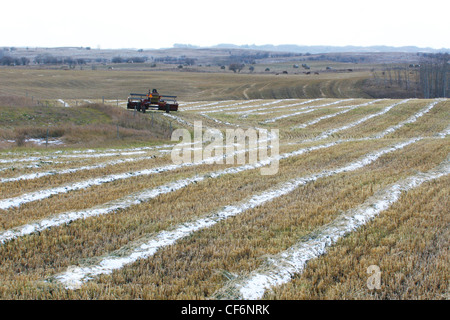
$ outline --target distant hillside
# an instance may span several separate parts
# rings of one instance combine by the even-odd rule
[[[247,49],[271,51],[291,52],[298,53],[309,53],[313,54],[326,53],[351,52],[422,52],[431,53],[446,52],[450,53],[450,49],[448,48],[435,49],[431,48],[423,48],[412,46],[395,47],[389,46],[313,46],[304,46],[288,44],[282,45],[240,45],[242,46],[231,44],[220,44],[212,47],[219,48],[234,48]]]

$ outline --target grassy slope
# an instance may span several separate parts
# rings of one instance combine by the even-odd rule
[[[153,122],[149,117],[139,113],[133,114],[133,112],[112,106],[97,104],[82,105],[78,107],[65,108],[53,105],[33,105],[30,98],[0,97],[0,140],[15,140],[17,145],[22,145],[19,141],[32,138],[46,139],[48,129],[50,138],[59,138],[70,146],[76,145],[80,147],[102,147],[114,145],[121,145],[151,140],[156,142],[168,139],[170,132],[168,121],[163,119],[161,115],[154,117]],[[0,148],[12,147],[11,145],[3,144]],[[119,139],[116,131],[119,130]]]

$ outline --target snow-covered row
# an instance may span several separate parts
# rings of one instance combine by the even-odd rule
[[[293,107],[294,106],[298,106],[312,103],[317,102],[323,100],[323,98],[315,98],[317,99],[312,99],[304,101],[299,103],[295,103],[294,105],[289,105],[273,106],[264,108],[264,110],[269,110],[266,112],[260,112],[254,113],[260,115],[273,113],[274,111],[278,111],[278,109],[289,108]],[[354,99],[348,99],[348,101],[352,100]]]
[[[313,99],[296,103],[272,107],[265,107],[249,110],[231,112],[227,112],[227,114],[237,114],[248,115],[249,113],[261,115],[262,114],[267,114],[272,113],[279,109],[284,108],[290,108],[295,107],[306,104],[312,103],[323,99],[318,98],[320,99]],[[271,110],[266,112],[261,112],[255,113],[255,111],[267,110],[267,109]]]
[[[63,100],[62,99],[58,99],[58,103],[59,101],[62,105],[63,104],[64,107],[70,107],[70,105]]]
[[[4,210],[15,207],[18,207],[23,204],[48,198],[54,195],[65,193],[72,191],[82,190],[91,187],[115,181],[153,174],[175,170],[186,166],[199,165],[192,163],[183,163],[178,165],[173,164],[160,167],[125,173],[117,174],[113,174],[98,178],[90,179],[58,187],[28,193],[15,197],[0,200],[0,209]]]
[[[114,148],[98,150],[94,149],[72,150],[53,150],[47,151],[44,153],[53,155],[66,154],[76,154],[95,153],[102,154],[100,153],[123,152],[130,152],[146,150],[152,150],[154,149],[170,147],[170,145],[160,145],[162,146],[141,147],[120,149]],[[24,153],[7,152],[5,155],[12,156],[23,155]],[[26,152],[25,155],[37,154],[38,156],[42,152],[38,152]],[[44,138],[39,140],[44,140]]]
[[[233,104],[215,106],[211,107],[207,107],[206,110],[194,110],[197,111],[202,112],[211,111],[217,109],[222,109],[226,110],[231,107],[240,106],[247,104],[249,104],[259,100],[260,99],[256,99],[252,100],[247,100],[239,102],[231,103]],[[247,107],[251,107],[253,106],[249,106]],[[234,108],[232,109],[236,109],[238,108]],[[202,109],[204,109],[203,107]]]
[[[361,107],[370,105],[380,101],[384,99],[379,99],[377,100],[373,100],[366,103],[350,106],[343,106],[338,108],[345,108],[345,110],[341,111],[331,114],[319,117],[308,122],[303,124],[293,126],[291,129],[302,128],[306,128],[306,127],[317,123],[323,120],[338,116],[346,113],[354,109]]]
[[[448,135],[450,134],[450,125],[442,132],[435,135],[440,138],[444,138]]]
[[[177,101],[179,102],[179,106],[186,106],[188,105],[200,103],[199,101],[193,101],[189,102],[181,101]]]
[[[73,168],[47,171],[43,172],[39,172],[17,176],[12,178],[0,178],[0,183],[4,183],[17,181],[24,180],[31,180],[41,178],[47,176],[54,175],[58,175],[72,173],[85,170],[91,170],[103,168],[124,163],[140,161],[145,160],[149,160],[155,158],[155,156],[147,156],[149,157],[128,158],[115,160],[89,166],[85,166]]]
[[[222,221],[264,204],[289,193],[301,186],[321,178],[327,177],[344,172],[353,171],[361,168],[373,162],[383,155],[403,148],[422,139],[416,138],[371,153],[359,160],[350,163],[334,170],[326,170],[319,173],[303,177],[295,178],[287,182],[281,184],[264,192],[254,195],[248,200],[234,205],[230,205],[219,211],[202,218],[190,222],[184,223],[170,230],[165,230],[156,234],[144,243],[136,247],[126,255],[114,253],[105,257],[97,264],[84,267],[71,266],[66,272],[57,275],[52,278],[64,284],[69,289],[73,289],[77,288],[86,282],[101,274],[108,274],[115,270],[119,269],[140,259],[144,259],[149,257],[156,253],[159,249],[173,244],[177,241],[191,235],[195,232],[212,226]]]
[[[388,134],[393,132],[407,124],[414,123],[419,118],[430,111],[434,106],[442,100],[438,99],[437,99],[431,103],[423,109],[413,115],[406,120],[401,122],[394,126],[390,127],[381,133],[377,135],[373,136],[376,138],[381,138]]]
[[[219,120],[210,116],[206,114],[201,114],[202,116],[219,124],[224,125],[232,126],[236,127],[240,127],[240,125],[232,123]]]
[[[165,149],[173,147],[173,145],[160,145],[162,146],[147,147],[143,147],[128,149],[110,149],[101,151],[95,150],[75,151],[69,152],[72,154],[63,154],[61,151],[52,153],[51,155],[41,156],[34,156],[22,158],[18,158],[0,159],[0,164],[12,163],[29,162],[56,160],[62,158],[98,158],[107,157],[124,156],[145,154],[147,150],[152,150]]]
[[[165,185],[143,191],[127,196],[121,198],[100,206],[83,210],[65,213],[48,218],[32,223],[10,229],[0,233],[0,243],[2,243],[33,233],[42,231],[50,227],[66,224],[79,219],[84,219],[91,216],[107,214],[119,209],[125,209],[132,205],[148,201],[161,194],[175,191],[181,188],[206,179],[214,179],[227,174],[234,174],[263,167],[269,165],[275,158],[271,158],[251,164],[248,164],[208,173],[204,175],[198,175],[185,179],[178,180]],[[277,156],[277,160],[281,160],[317,150],[330,147],[344,142],[344,140],[337,142],[333,142],[317,146],[302,148],[295,151]]]
[[[195,106],[184,108],[182,109],[185,110],[192,110],[201,109],[207,107],[215,106],[215,105],[223,103],[227,103],[232,100],[227,100],[225,101],[220,101],[210,102]]]
[[[212,163],[219,159],[216,157],[211,157],[198,162],[186,162],[179,164],[170,164],[165,166],[143,170],[117,174],[113,174],[98,178],[90,179],[58,187],[36,191],[15,197],[0,200],[0,209],[6,210],[13,207],[17,207],[23,204],[48,198],[54,195],[85,189],[94,186],[115,181],[164,172],[176,170],[180,168]],[[248,151],[245,149],[233,152],[233,155]],[[272,140],[273,136],[269,136],[267,140]]]
[[[266,106],[283,102],[284,101],[283,99],[279,99],[279,100],[272,101],[261,104],[246,106],[242,107],[242,106],[237,107],[229,108],[231,106],[227,106],[227,108],[213,109],[199,112],[203,114],[208,113],[212,113],[227,112],[231,110],[239,110],[251,108],[256,108],[264,106]],[[240,104],[235,104],[238,105],[242,105]]]
[[[329,106],[337,104],[348,101],[352,100],[354,99],[343,99],[345,100],[340,100],[320,105],[314,106],[310,106],[302,108],[298,111],[293,113],[286,114],[263,121],[263,123],[271,123],[281,119],[286,118],[313,111],[317,108]]]
[[[322,134],[312,140],[321,140],[327,138],[336,133],[353,127],[358,125],[370,119],[384,114],[391,110],[393,108],[401,104],[405,103],[410,100],[406,99],[388,106],[386,107],[382,110],[376,113],[372,114],[371,114],[351,123],[340,127],[338,128],[331,129],[324,132]]]
[[[355,208],[350,209],[332,222],[320,228],[312,233],[307,240],[301,241],[286,250],[267,260],[263,266],[252,272],[247,276],[238,277],[214,294],[224,299],[261,299],[265,291],[282,284],[289,282],[295,274],[299,274],[305,269],[307,262],[326,253],[328,248],[334,244],[345,235],[354,231],[368,222],[387,209],[399,199],[403,193],[418,187],[425,182],[437,179],[450,173],[450,164],[448,160],[436,168],[427,172],[417,174],[401,180],[378,192],[369,198],[362,204]]]
[[[193,125],[193,124],[177,116],[175,116],[171,114],[167,113],[163,113],[163,115],[176,121],[181,124],[186,125],[192,127]]]

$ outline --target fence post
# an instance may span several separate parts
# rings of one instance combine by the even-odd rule
[[[49,130],[49,128],[47,128],[46,137],[46,149],[48,145]]]
[[[117,139],[120,139],[119,134],[119,124],[117,124]]]

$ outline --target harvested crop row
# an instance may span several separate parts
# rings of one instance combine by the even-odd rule
[[[334,137],[338,137],[342,136],[347,138],[352,136],[350,132],[355,132],[354,127],[359,127],[359,125],[365,122],[370,119],[375,118],[375,121],[371,120],[377,131],[380,130],[380,126],[376,120],[379,120],[378,116],[384,116],[388,111],[394,107],[395,107],[402,103],[400,102],[389,106],[378,112],[351,122],[339,127],[330,129],[323,131],[317,135],[312,138],[302,140],[303,142],[312,141],[319,141],[327,138],[332,136]],[[424,115],[437,105],[439,104],[440,100],[435,100],[422,109],[412,115],[407,119],[399,122],[395,125],[384,129],[382,132],[379,132],[368,137],[367,138],[371,137],[376,139],[384,137],[404,127],[404,126],[415,122]],[[439,120],[437,119],[432,119],[433,123]],[[347,129],[351,129],[349,134],[347,134]],[[345,131],[345,134],[342,134],[341,131]],[[417,132],[414,131],[416,136],[417,136]],[[373,132],[372,128],[369,132]]]
[[[310,261],[302,274],[294,276],[292,281],[267,293],[265,297],[269,299],[379,299],[406,300],[426,299],[437,300],[448,299],[448,284],[450,271],[448,261],[449,254],[448,249],[449,229],[448,198],[450,178],[447,176],[435,181],[428,182],[402,196],[399,201],[375,219],[329,248],[326,255]],[[367,271],[370,265],[378,266],[380,273],[380,288],[369,289],[368,284],[370,275]]]
[[[297,110],[296,109],[292,110],[287,110],[288,112],[287,114],[283,114],[276,117],[264,120],[262,123],[272,123],[276,121],[281,119],[288,118],[302,114],[313,111],[317,108],[330,107],[330,106],[337,105],[341,103],[352,101],[354,99],[345,99],[343,100],[339,100],[323,104],[310,106],[306,107],[303,107]],[[294,111],[296,112],[291,112]]]
[[[294,106],[295,107],[316,102],[321,100],[323,99],[309,99],[311,100],[306,100],[298,102],[296,102],[284,100],[282,100],[286,102],[290,102],[289,104],[285,104],[278,106],[271,106],[272,103],[263,105],[255,106],[257,107],[256,109],[246,110],[242,111],[242,110],[230,112],[223,112],[226,114],[233,114],[242,115],[255,114],[261,115],[262,114],[270,114],[274,112],[279,111],[282,109],[289,108],[289,110],[292,110]],[[257,111],[265,111],[267,112],[255,112]]]
[[[209,273],[218,265],[213,263],[206,267],[212,258],[221,260],[226,259],[231,263],[235,258],[239,257],[237,261],[241,259],[245,260],[249,253],[253,250],[248,248],[243,250],[247,254],[235,256],[233,252],[240,253],[239,247],[245,244],[247,240],[252,241],[259,239],[256,247],[253,246],[254,252],[259,252],[263,249],[275,250],[276,246],[272,242],[278,240],[273,238],[277,233],[274,228],[270,227],[267,231],[262,232],[265,226],[254,226],[250,229],[248,229],[251,224],[262,222],[262,220],[257,218],[259,216],[264,219],[269,213],[261,215],[260,210],[267,210],[263,207],[250,215],[249,212],[242,216],[242,222],[240,218],[237,220],[232,220],[224,225],[213,226],[211,230],[205,231],[197,235],[192,239],[185,240],[196,246],[199,245],[214,246],[210,248],[197,249],[189,248],[184,239],[180,244],[175,245],[173,249],[164,250],[164,254],[158,254],[154,259],[137,262],[131,266],[125,268],[123,272],[116,273],[112,276],[113,282],[117,284],[117,288],[121,286],[128,289],[137,286],[144,288],[140,286],[144,283],[151,287],[145,287],[147,292],[147,298],[154,294],[163,294],[163,292],[158,293],[158,284],[167,283],[166,289],[163,289],[166,294],[176,294],[177,291],[181,296],[177,296],[177,298],[184,297],[188,297],[193,298],[188,294],[193,290],[211,290],[211,279],[206,279],[198,283],[195,279],[199,271]],[[180,275],[171,274],[172,267],[178,266],[182,270],[190,265],[196,269],[198,262],[202,265],[200,269],[188,270],[182,271],[191,275],[188,279],[189,283],[193,283],[194,288],[181,280]],[[275,204],[273,206],[269,206],[268,209],[275,218],[283,220],[284,215],[279,210],[271,211],[270,208],[281,208]],[[87,292],[94,287],[98,290],[103,286],[102,283],[108,279],[112,278],[108,276],[105,280],[100,280],[101,283],[96,285],[94,284],[85,286]],[[213,243],[217,237],[231,243],[224,246],[219,240],[219,243]],[[348,185],[355,188],[355,181],[359,178],[356,174]],[[344,189],[342,194],[338,198],[345,198],[344,194],[350,195],[352,193]],[[165,265],[165,270],[164,275],[160,273],[160,269],[157,265]],[[215,282],[218,280],[217,275],[220,279],[220,274],[210,274]],[[173,298],[176,296],[159,296],[157,295],[152,298]],[[266,201],[268,194],[261,194],[261,201]],[[227,206],[224,212],[233,212],[232,206]],[[189,224],[185,224],[180,228],[189,231]],[[223,236],[223,232],[235,234],[235,236]],[[249,206],[257,205],[258,202],[247,201],[248,204],[253,203]],[[189,286],[184,288],[178,286],[180,279],[184,286]],[[72,271],[76,273],[81,270],[71,268],[68,272]],[[222,249],[226,251],[226,248],[233,248],[223,255]],[[376,181],[369,173],[370,181]],[[295,226],[292,226],[285,231],[288,232]],[[243,232],[238,230],[243,228],[247,231]],[[258,196],[257,194],[253,201],[257,201]],[[140,248],[143,250],[149,247],[144,246]],[[261,238],[265,233],[268,237]],[[277,198],[277,193],[271,193]],[[271,242],[265,245],[261,242]],[[110,290],[112,284],[108,281]],[[143,269],[141,268],[146,265],[149,267]],[[128,280],[122,281],[124,276]],[[201,221],[196,222],[201,226]],[[255,232],[255,237],[250,235]],[[382,170],[377,174],[383,174]],[[90,269],[84,269],[87,273]],[[139,277],[135,272],[140,273]],[[201,298],[201,295],[194,297]],[[286,225],[281,221],[281,225]],[[197,284],[201,287],[196,288]],[[82,294],[86,294],[85,290]],[[155,291],[154,293],[147,291]],[[318,223],[322,222],[319,219]],[[283,196],[280,200],[282,202]],[[245,233],[247,235],[242,237]],[[240,207],[239,204],[236,208]],[[124,259],[127,260],[125,255]],[[245,205],[245,201],[242,205]],[[336,178],[335,180],[340,180]],[[157,286],[152,285],[151,283]]]
[[[227,112],[231,110],[240,110],[244,109],[257,108],[265,106],[277,104],[281,103],[286,100],[280,99],[277,100],[255,104],[252,104],[248,106],[247,105],[243,106],[242,105],[241,103],[233,104],[238,106],[230,108],[230,106],[234,106],[232,105],[226,106],[226,108],[213,108],[203,111],[199,112],[203,114],[212,113]]]
[[[49,171],[48,174],[44,174],[38,179],[33,179],[34,175],[30,174],[28,179],[22,179],[25,177],[19,177],[19,179],[5,179],[4,183],[0,184],[0,189],[4,198],[0,200],[0,209],[6,210],[29,202],[47,198],[52,195],[88,188],[87,187],[121,179],[129,178],[141,175],[146,175],[164,171],[176,169],[168,166],[167,164],[170,160],[170,156],[160,157],[149,156],[151,157],[136,158],[129,160],[115,160],[108,163],[98,164],[76,168],[62,169],[61,174],[56,171]],[[44,189],[41,187],[45,185]]]
[[[215,179],[223,175],[234,174],[250,170],[261,168],[269,164],[271,160],[265,160],[252,164],[248,164],[216,171],[206,171],[205,175],[192,176],[171,182],[166,185],[161,185],[151,188],[147,188],[137,193],[114,200],[109,204],[105,204],[90,209],[60,214],[50,218],[48,217],[42,221],[34,223],[33,225],[28,224],[21,227],[17,231],[9,230],[2,233],[0,238],[1,242],[14,238],[34,232],[41,231],[47,228],[66,223],[65,221],[71,221],[85,217],[113,212],[119,209],[125,209],[131,205],[152,199],[157,195],[161,194],[160,189],[165,193],[172,192],[180,188],[212,178]],[[284,172],[286,165],[289,170],[293,169],[296,173],[304,171],[306,167],[310,171],[322,167],[329,166],[326,161],[335,165],[338,158],[343,155],[349,156],[353,153],[360,154],[365,151],[367,152],[373,147],[373,143],[364,143],[363,147],[355,149],[353,144],[345,145],[346,141],[342,140],[337,142],[330,143],[301,148],[287,153],[282,154],[276,158],[282,161],[280,164],[283,176],[272,177],[277,179],[282,178],[286,175]],[[207,170],[207,166],[198,169]],[[306,155],[303,158],[297,158],[302,155]],[[339,148],[332,148],[339,145]],[[6,221],[6,216],[2,218]],[[17,216],[16,213],[11,216]]]
[[[223,194],[219,198],[217,192],[205,193],[205,188],[193,188],[198,190],[198,197],[191,189],[184,192],[182,197],[175,193],[168,197],[162,197],[157,201],[147,205],[139,211],[129,211],[128,220],[120,218],[128,218],[123,212],[100,219],[92,219],[77,223],[69,228],[60,229],[56,228],[44,233],[7,244],[3,247],[1,256],[5,259],[1,265],[9,272],[20,269],[23,274],[34,274],[38,272],[42,278],[42,272],[49,272],[55,266],[62,266],[76,259],[80,255],[87,257],[109,249],[113,246],[122,246],[141,233],[147,229],[156,231],[161,228],[168,228],[167,224],[161,224],[161,221],[171,224],[167,219],[176,214],[179,218],[186,219],[186,214],[195,214],[198,210],[202,213],[205,206],[217,205],[218,200],[224,205],[230,201],[232,196],[230,192],[223,193],[223,190],[233,190],[228,187],[240,182],[247,187],[258,188],[253,186],[254,181],[258,181],[259,173],[253,172],[251,180],[243,179],[243,176],[238,176],[232,181],[223,180],[222,186],[217,182],[208,184],[206,190],[210,190],[213,186]],[[234,197],[245,197],[246,189],[234,190]],[[33,243],[33,256],[24,255],[24,249]],[[27,261],[23,268],[16,264],[19,261]],[[206,201],[199,203],[194,200],[201,196]],[[129,233],[137,227],[142,228],[133,235]],[[183,198],[192,205],[183,206]],[[266,181],[265,187],[272,185],[271,181]],[[107,239],[113,236],[117,239]],[[132,217],[135,221],[128,221]],[[9,264],[15,264],[15,268]]]
[[[236,205],[229,205],[220,211],[189,223],[185,223],[171,231],[164,231],[146,243],[137,248],[128,256],[117,258],[113,256],[104,258],[98,265],[88,267],[72,268],[65,274],[55,277],[62,282],[67,283],[71,286],[81,284],[94,276],[110,272],[142,258],[146,258],[152,255],[159,249],[173,244],[178,240],[188,236],[199,230],[210,227],[219,222],[259,206],[290,193],[299,187],[321,178],[359,169],[375,161],[384,154],[398,150],[403,148],[410,144],[415,143],[419,139],[415,139],[395,145],[389,148],[379,150],[369,154],[358,160],[333,170],[327,170],[309,176],[296,178],[268,190],[262,193],[254,195],[248,200]]]
[[[187,111],[193,111],[193,110],[202,112],[203,111],[218,109],[227,108],[236,106],[240,106],[256,102],[257,100],[247,100],[245,101],[222,105],[221,103],[224,103],[224,101],[207,103],[196,106],[191,106],[184,108],[180,110]],[[207,109],[205,110],[197,110],[199,109]],[[216,105],[220,103],[220,105],[218,106]]]
[[[354,109],[362,106],[366,106],[377,102],[382,100],[373,100],[368,102],[360,104],[349,106],[343,110],[338,111],[331,114],[324,115],[309,121],[305,123],[299,124],[296,125],[291,128],[293,129],[302,128],[302,129],[315,124],[325,119],[327,119],[335,117],[342,114],[349,112]]]
[[[351,209],[334,220],[310,234],[303,240],[270,258],[267,263],[251,273],[247,276],[236,279],[231,282],[216,295],[231,299],[258,299],[262,298],[266,290],[278,285],[289,282],[294,275],[302,272],[309,261],[326,253],[328,247],[333,245],[341,238],[362,226],[398,201],[403,193],[419,186],[423,183],[450,174],[450,162],[446,161],[439,166],[430,171],[411,176],[395,183],[387,188],[379,191],[356,208]]]

